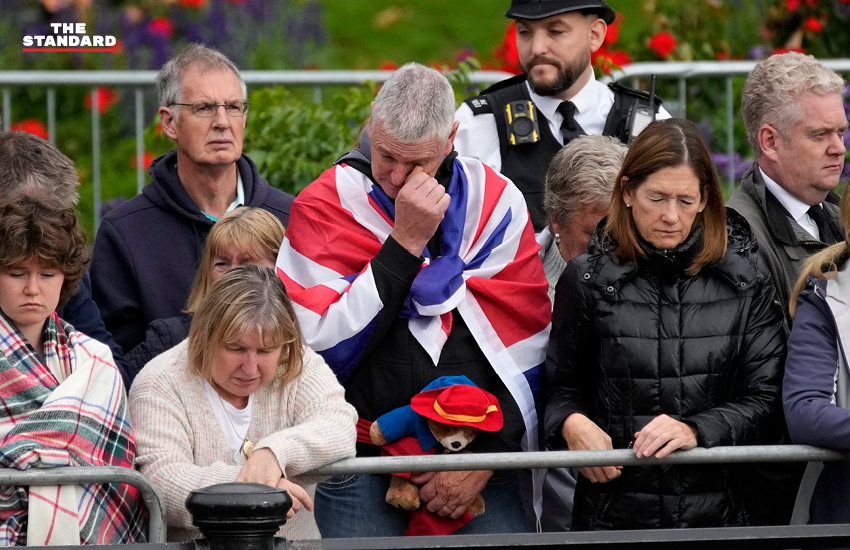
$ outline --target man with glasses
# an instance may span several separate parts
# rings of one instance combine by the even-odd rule
[[[235,65],[220,52],[194,43],[164,65],[156,79],[160,103],[159,111],[163,132],[177,144],[175,149],[152,162],[149,171],[152,179],[141,194],[104,216],[95,240],[91,270],[94,300],[98,305],[107,328],[126,352],[143,341],[148,324],[157,319],[179,316],[185,306],[209,230],[221,216],[241,205],[263,208],[278,217],[286,227],[293,197],[269,185],[259,174],[253,161],[241,153],[248,106],[246,85]]]

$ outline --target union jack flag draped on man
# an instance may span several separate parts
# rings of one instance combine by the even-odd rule
[[[549,330],[550,309],[545,278],[523,196],[508,180],[476,160],[455,158],[448,190],[451,202],[441,226],[440,256],[432,259],[426,247],[422,254],[426,258],[399,316],[409,319],[409,330],[436,365],[451,329],[452,311],[457,308],[479,346],[512,395],[522,413],[526,429],[522,448],[537,451],[537,421],[536,406]],[[277,261],[277,270],[293,301],[307,344],[324,357],[341,381],[345,381],[359,361],[383,306],[369,264],[393,230],[394,204],[379,186],[350,165],[342,164],[329,169],[299,195],[292,207],[289,228]],[[470,185],[470,180],[483,184]]]

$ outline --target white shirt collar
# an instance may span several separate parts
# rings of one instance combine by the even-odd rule
[[[557,110],[558,106],[562,103],[562,100],[553,96],[542,96],[534,92],[526,80],[526,85],[530,94],[531,99],[546,119],[554,123],[557,122],[555,126],[559,127],[563,117]],[[569,100],[576,106],[576,118],[591,108],[598,100],[597,95],[594,91],[596,83],[595,75],[591,73],[591,77],[587,84]]]
[[[792,195],[784,188],[779,184],[773,180],[759,167],[759,170],[767,188],[779,201],[795,221],[799,223],[806,217],[811,206],[801,201]]]
[[[233,210],[239,206],[244,205],[245,201],[244,194],[244,187],[240,171],[239,171],[237,165],[237,192],[236,196],[234,200],[228,207],[225,213],[227,213]]]

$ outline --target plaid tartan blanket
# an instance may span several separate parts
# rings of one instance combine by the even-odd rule
[[[0,412],[0,467],[20,469],[99,465],[133,467],[135,447],[128,415],[126,393],[108,347],[76,331],[54,313],[44,324],[44,358],[40,357],[7,317],[0,312],[0,400],[4,409]],[[45,545],[114,544],[145,541],[143,509],[136,489],[118,483],[82,486],[0,487],[0,546]]]

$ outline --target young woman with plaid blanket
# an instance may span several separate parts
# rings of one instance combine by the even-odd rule
[[[22,469],[67,466],[114,466],[133,467],[135,448],[129,422],[126,397],[121,378],[108,347],[83,335],[59,318],[55,309],[75,293],[86,267],[85,236],[79,228],[73,209],[57,209],[29,197],[0,207],[0,399],[4,408],[0,414],[0,467]],[[112,544],[144,541],[142,511],[136,490],[124,485],[106,484],[83,486],[0,487],[0,546]]]

